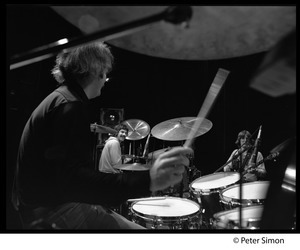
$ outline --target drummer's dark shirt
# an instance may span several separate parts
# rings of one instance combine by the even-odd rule
[[[91,140],[91,135],[90,124],[88,114],[88,99],[82,88],[78,85],[68,86],[62,85],[46,97],[34,111],[26,124],[20,141],[13,195],[24,206],[34,207],[43,206],[50,206],[60,204],[67,202],[81,202],[93,204],[108,205],[118,205],[130,198],[143,197],[150,196],[149,185],[150,187],[150,180],[149,171],[140,171],[133,173],[112,174],[102,173],[96,170],[92,159],[93,151]]]

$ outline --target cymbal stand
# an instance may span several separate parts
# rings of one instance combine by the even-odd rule
[[[97,149],[98,139],[98,135],[96,131],[96,127],[94,127],[92,133],[93,131],[93,160],[95,169],[96,171],[98,166],[97,161]]]
[[[240,157],[239,164],[239,173],[240,177],[239,184],[239,204],[240,202],[239,209],[239,229],[242,229],[242,210],[243,205],[242,204],[242,191],[243,177],[243,173],[246,163],[248,162],[247,157],[247,155],[243,162],[242,160],[242,153],[240,153],[239,156]],[[246,150],[241,151],[243,152],[253,147],[254,146],[249,146],[251,147],[246,147]]]

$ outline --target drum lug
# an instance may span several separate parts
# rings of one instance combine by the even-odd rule
[[[159,225],[159,221],[158,223],[159,219],[157,218],[156,217],[153,221],[153,224],[151,225],[151,229],[157,229]]]

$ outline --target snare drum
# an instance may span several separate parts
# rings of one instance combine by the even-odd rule
[[[235,172],[220,172],[212,174],[203,176],[193,181],[190,185],[190,189],[192,193],[194,198],[201,206],[202,211],[208,218],[212,218],[214,213],[216,213],[222,210],[219,200],[219,194],[221,190],[229,186],[234,184],[239,181],[240,177],[239,173]]]
[[[233,209],[225,211],[224,211],[214,214],[214,219],[212,224],[212,228],[215,229],[259,229],[260,227],[261,220],[263,211],[263,205],[258,205],[256,206],[242,207],[241,212],[242,210],[242,219],[241,217],[242,227],[240,224],[240,209],[238,208]]]
[[[269,187],[269,181],[254,181],[256,182],[243,183],[242,186],[242,198],[240,201],[240,185],[238,184],[234,185],[223,190],[220,194],[220,201],[224,210],[227,210],[235,208],[241,205],[244,206],[260,205],[263,204],[267,196],[267,192]]]
[[[165,197],[158,197],[162,199],[155,200],[139,201],[134,203],[131,207],[131,217],[132,221],[146,228],[151,229],[200,229],[200,208],[198,204],[190,200],[182,198],[174,197]]]

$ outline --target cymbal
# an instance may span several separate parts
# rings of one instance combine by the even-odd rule
[[[126,125],[128,125],[127,126],[129,130],[128,135],[126,138],[128,140],[139,140],[144,138],[148,135],[150,131],[150,127],[149,124],[142,120],[135,119],[132,119],[121,122]]]
[[[114,167],[121,170],[136,171],[145,171],[149,170],[151,166],[149,165],[137,163],[132,163],[134,164],[124,164]]]
[[[290,138],[284,141],[278,145],[273,148],[270,152],[271,153],[279,152],[279,153],[284,150],[288,147],[293,143],[295,143],[295,139],[296,140],[293,136],[292,138]]]
[[[187,60],[209,60],[230,58],[249,55],[269,50],[280,38],[296,27],[296,6],[192,6],[192,16],[187,27],[166,22],[155,23],[149,28],[120,37],[114,38],[107,42],[117,47],[138,53],[156,57],[172,59]],[[105,30],[158,14],[167,9],[168,6],[115,6],[52,6],[51,8],[63,18],[80,30],[86,35]]]
[[[254,76],[251,81],[250,87],[263,93],[273,97],[296,93],[296,29],[295,29],[280,40],[266,55],[259,67],[254,74]]]
[[[197,119],[203,119],[203,120],[200,127],[197,131],[196,130],[195,137],[197,137],[204,134],[209,131],[212,127],[212,122],[205,118],[191,117],[183,117],[179,118],[176,118],[165,121],[160,123],[153,127],[152,131],[151,132],[153,136],[159,139],[169,141],[178,141],[185,140],[189,137],[188,136],[191,131],[194,124]]]
[[[91,132],[102,133],[108,133],[113,134],[117,132],[117,131],[109,127],[101,125],[94,123],[95,124],[90,124],[90,126]]]

